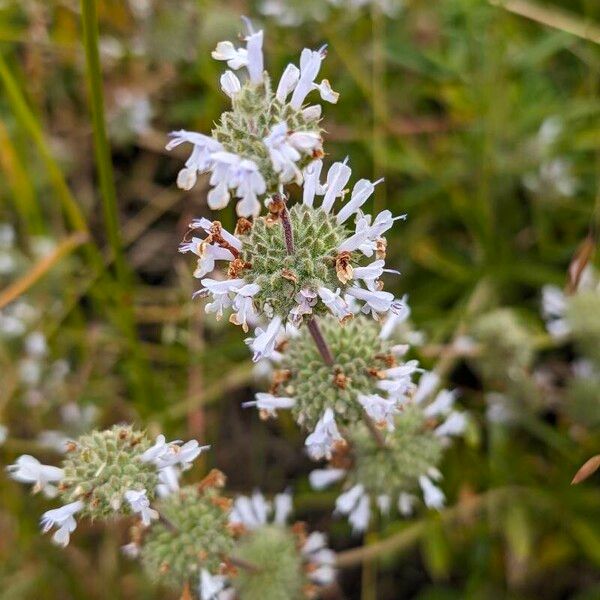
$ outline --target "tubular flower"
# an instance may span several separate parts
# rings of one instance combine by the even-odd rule
[[[310,480],[312,487],[319,490],[343,480],[343,490],[336,502],[336,513],[347,516],[354,531],[361,532],[367,529],[374,506],[383,514],[388,514],[394,505],[401,516],[411,515],[420,495],[428,508],[439,509],[445,504],[445,496],[436,482],[442,477],[437,468],[442,458],[444,447],[450,442],[450,438],[463,433],[467,423],[464,413],[454,410],[455,394],[447,390],[435,393],[438,381],[432,373],[425,373],[401,410],[393,416],[392,428],[383,438],[384,444],[380,446],[363,424],[353,425],[351,433],[351,443],[346,447],[339,447],[334,451],[329,467],[311,471]]]
[[[151,503],[158,495],[163,496],[177,490],[179,473],[190,467],[192,462],[207,446],[201,447],[195,439],[184,444],[180,441],[167,442],[161,434],[153,445],[144,433],[123,425],[117,425],[107,431],[95,431],[67,444],[67,453],[60,468],[40,464],[34,457],[23,455],[7,469],[14,479],[21,482],[34,484],[34,492],[42,490],[58,497],[66,503],[63,507],[47,511],[42,518],[42,526],[45,533],[55,526],[59,529],[53,536],[54,541],[65,546],[76,526],[74,517],[76,513],[92,519],[105,518],[118,514],[139,516],[143,525],[148,526],[159,514],[151,507]]]
[[[322,62],[326,55],[325,48],[315,51],[304,49],[301,54],[299,67],[290,63],[284,71],[274,93],[269,74],[264,70],[262,46],[263,31],[255,32],[247,20],[250,31],[245,39],[246,47],[237,48],[229,41],[219,42],[212,54],[213,59],[225,62],[229,68],[220,78],[221,87],[232,103],[232,109],[222,114],[210,136],[184,130],[173,132],[166,148],[171,150],[182,144],[192,144],[191,154],[177,176],[177,186],[188,191],[196,184],[198,174],[209,173],[211,189],[208,195],[209,208],[218,209],[227,206],[232,196],[239,199],[236,212],[243,217],[256,216],[260,211],[260,197],[274,195],[282,185],[294,181],[301,184],[304,169],[323,154],[320,124],[320,105],[305,107],[305,101],[309,93],[316,89],[324,101],[336,102],[338,97],[327,80],[315,83]],[[233,71],[243,71],[241,79]]]

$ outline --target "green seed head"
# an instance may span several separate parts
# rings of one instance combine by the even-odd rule
[[[211,135],[224,146],[225,150],[254,161],[257,165],[266,182],[268,195],[277,192],[279,185],[278,175],[274,170],[263,140],[268,136],[274,126],[284,121],[291,131],[321,132],[317,119],[307,120],[302,112],[295,110],[288,104],[282,105],[275,97],[272,91],[269,77],[265,74],[264,85],[255,86],[248,82],[244,84],[232,101],[232,111],[224,112]],[[312,156],[307,155],[296,163],[301,170],[313,160]]]
[[[365,491],[373,498],[383,495],[395,497],[404,492],[411,492],[417,490],[419,476],[424,475],[432,468],[436,468],[441,460],[443,450],[441,441],[427,425],[426,420],[421,408],[414,404],[408,404],[397,418],[394,431],[387,434],[385,440],[386,448],[380,447],[364,426],[356,427],[351,437],[354,468],[349,471],[348,480],[350,486],[360,483],[365,487]]]
[[[66,504],[81,499],[85,504],[80,514],[95,518],[104,518],[115,514],[115,511],[130,513],[129,505],[124,500],[124,493],[129,490],[139,491],[145,489],[150,500],[153,498],[158,480],[156,465],[140,461],[140,455],[150,447],[151,443],[146,434],[124,425],[117,425],[106,431],[97,431],[81,436],[71,447],[62,467],[65,475],[60,487],[60,494]]]
[[[276,525],[266,525],[244,536],[235,551],[235,556],[258,567],[258,571],[239,569],[238,574],[231,580],[239,596],[245,600],[299,600],[305,597],[303,592],[308,582],[304,572],[302,555],[298,547],[298,540],[289,528]]]
[[[281,223],[264,217],[258,217],[246,234],[240,236],[243,244],[241,259],[251,266],[242,272],[245,279],[259,285],[261,290],[254,298],[261,311],[287,318],[288,314],[297,306],[296,295],[302,290],[307,288],[314,291],[323,286],[331,290],[345,289],[337,277],[335,261],[339,244],[348,237],[349,231],[343,226],[336,223],[335,217],[320,210],[296,203],[289,212],[294,238],[295,254],[288,255],[285,244]],[[318,315],[327,312],[325,307],[320,301],[312,311]]]
[[[163,520],[154,522],[145,536],[141,551],[141,558],[145,569],[150,576],[171,585],[180,587],[188,581],[193,587],[197,586],[200,570],[204,569],[212,573],[217,573],[222,562],[231,552],[233,545],[233,538],[228,526],[230,502],[219,495],[218,490],[213,487],[189,486],[160,500],[156,506]]]
[[[357,399],[358,395],[382,393],[377,387],[378,373],[393,364],[390,342],[379,339],[380,325],[368,318],[357,316],[342,327],[334,317],[329,316],[318,321],[335,361],[334,366],[327,366],[323,361],[307,328],[301,328],[299,335],[290,339],[285,351],[281,367],[290,374],[282,395],[294,396],[296,403],[292,410],[296,421],[311,431],[328,407],[335,412],[337,424],[346,425],[362,420],[363,410]]]
[[[488,313],[479,318],[475,323],[472,330],[473,337],[480,345],[474,365],[484,379],[489,382],[508,381],[521,378],[523,372],[531,366],[534,356],[532,337],[516,314],[509,309],[501,308]]]
[[[567,319],[572,331],[573,337],[583,353],[591,360],[600,366],[600,319],[597,317],[600,313],[600,294],[596,291],[581,292],[569,298],[567,313]]]

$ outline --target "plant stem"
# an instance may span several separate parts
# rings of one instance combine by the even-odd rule
[[[293,232],[285,199],[281,196],[277,195],[277,198],[283,202],[283,208],[280,214],[281,223],[284,233],[284,239],[288,255],[292,255],[295,251],[293,235]]]
[[[179,529],[175,526],[171,520],[170,520],[159,511],[157,511],[159,515],[159,522],[161,522],[167,529],[173,533],[179,533]]]
[[[381,449],[386,448],[385,440],[380,430],[376,425],[369,415],[365,412],[363,412],[363,419],[366,425],[373,437],[377,444]]]
[[[311,334],[319,352],[327,366],[333,366],[334,362],[333,356],[324,338],[317,322],[313,316],[308,320],[307,325],[308,329]]]
[[[257,573],[262,571],[261,567],[257,566],[257,565],[246,560],[241,558],[232,556],[228,556],[227,559],[231,564],[237,567],[242,569],[253,573]]]

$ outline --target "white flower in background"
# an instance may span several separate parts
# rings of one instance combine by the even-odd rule
[[[61,481],[64,476],[63,470],[54,466],[44,465],[40,463],[37,459],[29,455],[21,455],[15,463],[6,468],[12,479],[22,483],[33,484],[33,493],[37,493],[41,491],[50,496],[56,495],[56,486],[52,485]]]
[[[82,509],[84,505],[82,501],[75,501],[59,508],[47,511],[43,515],[41,519],[42,530],[45,534],[54,527],[58,528],[52,538],[55,543],[64,547],[68,545],[70,539],[70,535],[76,528],[76,522],[73,516]]]
[[[255,407],[259,409],[260,413],[263,418],[276,417],[277,415],[276,411],[279,409],[288,409],[295,405],[295,401],[293,398],[285,397],[278,397],[268,393],[257,393],[254,401],[249,401],[242,403],[242,408]]]
[[[152,523],[150,522],[159,518],[159,513],[150,507],[150,502],[146,494],[146,490],[127,490],[124,495],[125,499],[129,504],[133,512],[139,514],[143,525],[148,526]]]
[[[241,524],[250,530],[255,530],[269,523],[271,517],[273,523],[281,526],[285,525],[292,511],[292,498],[289,492],[282,493],[275,496],[273,503],[267,501],[259,491],[255,491],[252,496],[240,496],[235,499],[230,516],[230,522],[234,524]]]
[[[215,600],[223,598],[223,594],[228,585],[228,581],[226,577],[221,575],[213,575],[205,569],[201,569],[199,586],[198,591],[201,600]]]

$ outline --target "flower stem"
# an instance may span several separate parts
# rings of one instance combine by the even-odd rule
[[[161,522],[167,529],[173,533],[179,533],[179,530],[172,521],[165,516],[162,512],[158,511],[157,511],[159,515],[159,522]]]
[[[315,318],[313,316],[308,320],[307,325],[308,329],[311,334],[319,352],[327,366],[333,366],[334,362],[333,356],[323,336],[319,326]]]
[[[237,567],[250,572],[255,573],[262,571],[261,567],[251,562],[241,558],[233,556],[228,556],[227,559],[228,562]]]
[[[363,412],[363,419],[366,425],[373,437],[378,446],[383,449],[387,447],[383,436],[380,429],[376,425],[369,415],[365,412]]]
[[[283,207],[280,213],[280,217],[282,226],[284,233],[284,239],[286,247],[287,253],[290,255],[294,254],[295,250],[293,235],[293,232],[286,203],[284,197],[278,195],[277,198],[283,202]]]

